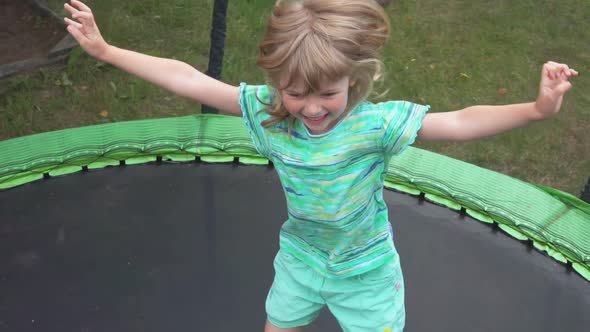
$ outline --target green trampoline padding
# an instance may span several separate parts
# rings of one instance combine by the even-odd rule
[[[519,240],[531,240],[535,247],[563,263],[571,262],[573,269],[590,281],[590,205],[573,196],[555,189],[531,184],[457,160],[417,148],[409,148],[402,154],[394,158],[390,164],[386,178],[386,187],[416,195],[424,193],[426,199],[456,210],[463,210],[471,216],[483,222],[498,224],[500,228]],[[40,179],[47,175],[56,176],[80,171],[85,168],[94,169],[118,165],[123,161],[127,164],[144,163],[157,160],[192,161],[197,157],[206,162],[231,162],[235,160],[247,164],[267,164],[267,160],[256,153],[241,118],[208,114],[163,119],[134,121],[92,126],[58,131],[28,136],[0,142],[0,189],[6,189]]]

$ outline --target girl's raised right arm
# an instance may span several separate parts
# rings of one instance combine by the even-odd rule
[[[64,8],[71,13],[72,19],[66,17],[67,29],[87,53],[100,60],[111,64],[129,73],[155,84],[176,94],[213,107],[227,114],[240,116],[241,112],[239,104],[238,88],[212,78],[200,72],[193,67],[183,62],[171,59],[159,58],[123,49],[110,45],[103,39],[97,26],[90,8],[78,0],[71,0],[71,4],[64,4]]]

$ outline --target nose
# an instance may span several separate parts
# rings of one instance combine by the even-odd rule
[[[316,101],[312,100],[311,100],[307,102],[305,108],[305,115],[310,116],[318,115],[321,113],[322,109],[321,104]]]

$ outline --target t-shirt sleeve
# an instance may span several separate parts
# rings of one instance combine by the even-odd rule
[[[426,113],[430,108],[430,106],[421,105],[405,101],[392,101],[381,104],[384,112],[383,117],[383,132],[382,141],[385,154],[391,156],[398,154],[402,152],[415,141],[418,131],[420,130],[422,121]]]
[[[259,85],[248,85],[245,83],[241,83],[239,89],[239,101],[244,121],[250,136],[258,153],[268,158],[270,149],[268,130],[261,125],[262,121],[263,121],[270,117],[267,113],[259,111],[267,107],[265,103],[270,102],[270,92],[267,86]]]

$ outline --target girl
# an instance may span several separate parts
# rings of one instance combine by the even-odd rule
[[[418,137],[429,140],[463,141],[494,135],[549,117],[559,111],[564,94],[572,87],[568,79],[578,73],[564,64],[548,62],[543,66],[539,93],[535,102],[500,106],[475,106],[452,112],[426,114],[429,107],[403,101],[396,101],[374,104],[366,100],[381,72],[379,52],[389,36],[389,20],[377,1],[355,0],[306,0],[278,1],[269,20],[264,39],[261,43],[258,64],[266,73],[269,84],[254,86],[243,83],[238,87],[219,82],[176,60],[158,58],[114,47],[102,39],[89,7],[76,0],[64,6],[71,14],[73,19],[65,18],[69,31],[90,55],[178,94],[212,106],[230,115],[242,116],[258,151],[274,163],[285,192],[289,216],[280,233],[280,249],[275,260],[275,278],[268,295],[266,331],[301,331],[317,317],[321,308],[327,305],[345,331],[402,331],[405,323],[403,278],[382,194],[384,174],[391,157],[400,153]]]

